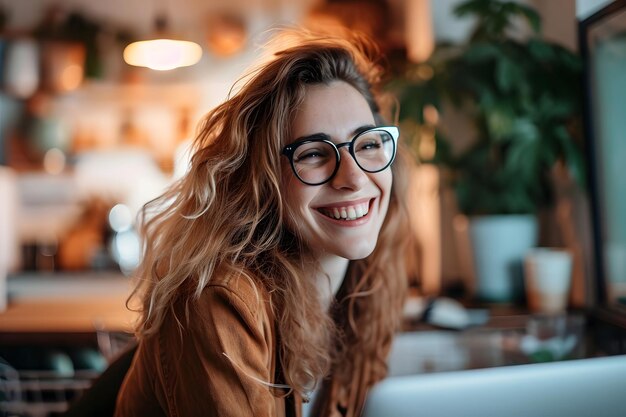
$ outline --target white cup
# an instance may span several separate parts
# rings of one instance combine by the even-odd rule
[[[572,261],[572,253],[565,249],[553,248],[534,248],[527,253],[524,264],[525,280],[526,291],[529,309],[533,312],[542,313],[556,313],[566,311],[567,307],[571,283]]]

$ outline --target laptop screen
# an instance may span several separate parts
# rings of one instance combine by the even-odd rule
[[[387,378],[371,390],[362,417],[418,417],[496,416],[517,417],[618,417],[626,415],[626,356],[608,357],[565,361],[540,364],[522,365],[393,377]]]

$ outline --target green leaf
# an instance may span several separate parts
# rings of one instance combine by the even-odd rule
[[[463,56],[467,62],[471,64],[478,63],[490,60],[496,58],[500,55],[500,51],[498,50],[497,46],[491,43],[483,42],[479,42],[468,47]]]
[[[487,112],[486,117],[487,128],[490,136],[495,142],[503,140],[510,135],[514,122],[513,114],[511,112],[508,106],[502,103],[497,103]]]
[[[516,141],[518,139],[523,142],[537,142],[539,139],[539,130],[535,123],[529,118],[522,117],[514,120],[513,125],[511,131],[512,140]]]
[[[564,126],[560,126],[555,129],[555,135],[561,145],[561,149],[568,171],[573,179],[580,185],[584,187],[586,183],[585,166],[584,160],[582,155]]]
[[[507,93],[511,91],[516,83],[522,78],[522,73],[520,67],[516,64],[507,58],[502,58],[497,62],[496,69],[496,80],[499,87],[503,92]]]
[[[537,147],[536,143],[530,142],[514,142],[508,150],[505,163],[507,173],[518,180],[527,183],[531,183],[537,180],[538,165],[537,152]]]
[[[560,100],[548,93],[544,93],[539,98],[537,102],[537,109],[541,119],[546,120],[562,119],[572,114],[573,109],[571,101],[567,100]]]
[[[576,73],[580,73],[583,67],[583,63],[581,57],[573,53],[569,50],[558,45],[555,45],[554,47],[556,55],[565,68]]]
[[[533,58],[540,61],[550,61],[555,59],[556,55],[555,51],[551,45],[541,40],[537,39],[531,39],[528,44],[528,50]]]

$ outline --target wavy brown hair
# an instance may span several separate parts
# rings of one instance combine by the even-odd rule
[[[317,36],[298,31],[295,42],[275,53],[273,57],[253,72],[237,93],[209,113],[199,127],[189,172],[164,194],[144,207],[142,225],[145,248],[143,260],[137,272],[139,278],[135,293],[143,297],[138,333],[142,337],[157,333],[166,315],[174,314],[174,304],[184,302],[187,317],[176,317],[183,329],[191,307],[215,274],[239,274],[266,288],[271,296],[281,342],[281,364],[286,382],[298,393],[305,393],[313,383],[331,372],[347,387],[360,366],[354,357],[367,358],[371,372],[366,376],[368,385],[382,378],[386,372],[385,359],[389,343],[398,325],[406,284],[404,265],[408,218],[404,205],[406,158],[402,148],[392,168],[394,178],[388,211],[375,250],[367,258],[351,262],[340,299],[329,312],[320,304],[315,283],[307,279],[316,260],[309,258],[306,242],[287,227],[289,214],[284,204],[280,178],[286,161],[280,152],[288,138],[295,110],[304,98],[306,86],[341,80],[353,86],[366,98],[377,121],[382,122],[380,106],[376,99],[381,72],[373,45],[360,38],[347,39]],[[358,351],[360,355],[346,355],[348,351]]]

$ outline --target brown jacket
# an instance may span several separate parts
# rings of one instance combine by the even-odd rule
[[[181,328],[172,314],[168,315],[157,335],[142,340],[119,393],[115,417],[204,416],[253,416],[258,417],[301,416],[301,400],[299,396],[286,397],[271,393],[285,394],[286,390],[278,390],[267,386],[263,382],[276,383],[279,376],[275,323],[269,303],[269,294],[244,277],[224,277],[212,283],[204,290],[200,299],[189,311],[189,322]],[[185,324],[185,311],[182,306],[176,310],[180,322]]]

